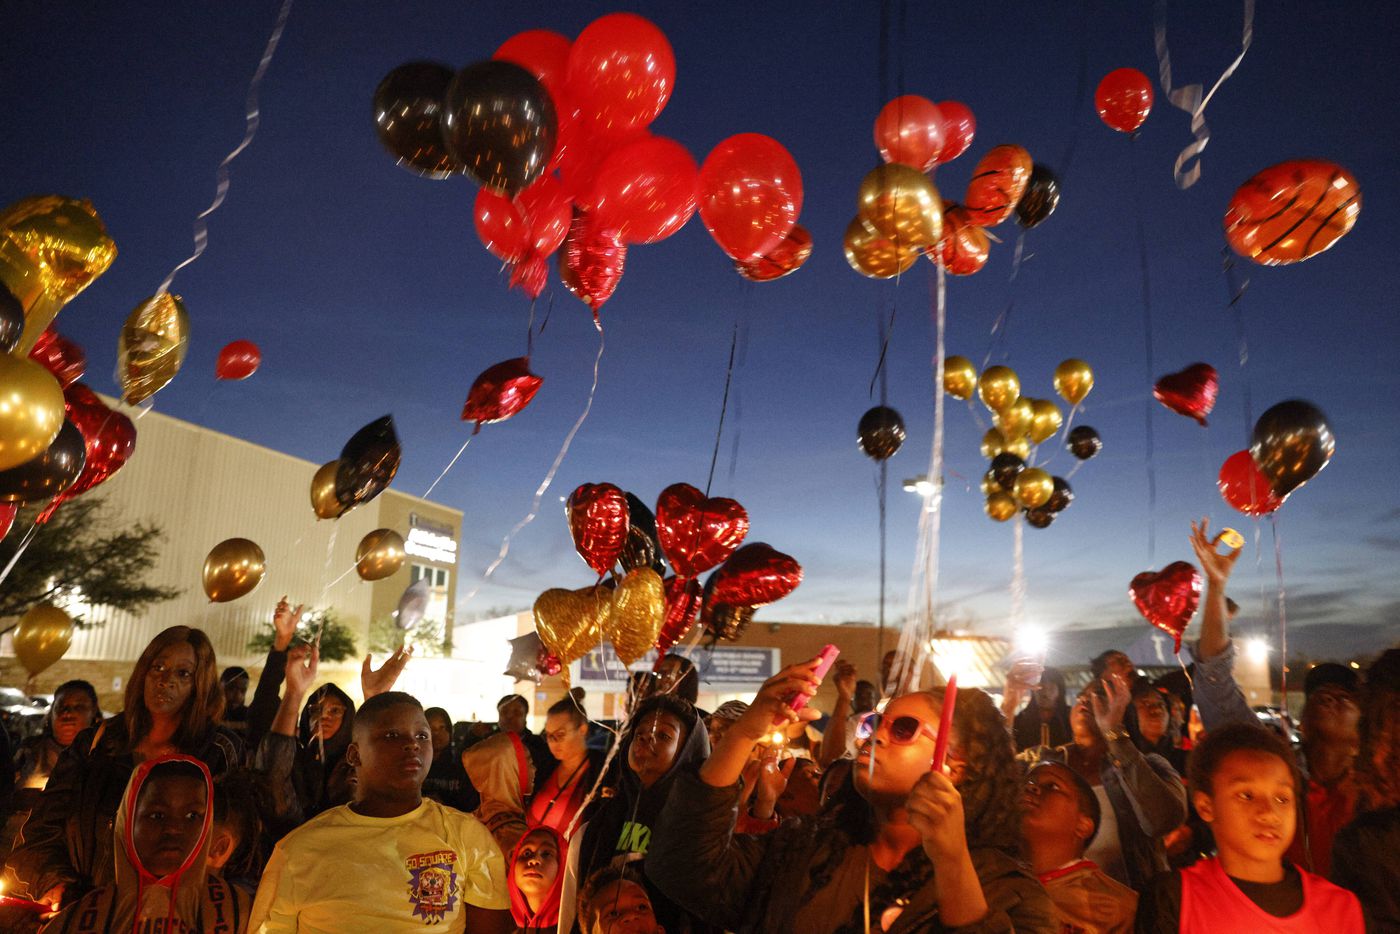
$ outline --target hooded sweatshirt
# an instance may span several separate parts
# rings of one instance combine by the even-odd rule
[[[213,784],[208,767],[198,759],[175,754],[144,761],[131,775],[114,823],[115,884],[92,890],[52,919],[42,930],[42,934],[187,934],[242,934],[246,928],[251,899],[247,894],[206,871],[213,816]],[[199,838],[182,864],[168,876],[156,877],[147,870],[136,851],[133,835],[136,809],[143,784],[156,766],[172,762],[189,763],[203,776],[206,790],[206,810]]]
[[[565,877],[563,862],[567,854],[567,844],[562,835],[552,827],[542,825],[530,829],[515,846],[506,865],[507,883],[510,896],[512,918],[522,933],[553,931],[558,924]],[[514,869],[526,836],[538,831],[550,834],[555,842],[560,864],[553,884],[537,911],[531,909],[524,895],[517,886]]]
[[[308,819],[326,809],[348,801],[350,767],[345,760],[345,753],[352,739],[352,726],[356,709],[353,700],[336,685],[327,683],[310,695],[301,713],[298,730],[300,746],[292,779],[302,807],[304,819]],[[333,696],[345,705],[345,713],[338,731],[323,743],[317,737],[318,724],[312,722],[312,709],[326,696]]]
[[[514,732],[496,733],[463,752],[462,760],[470,782],[480,795],[480,804],[474,815],[488,828],[503,853],[512,853],[526,828],[525,803],[534,785],[534,768],[532,760],[520,736]]]

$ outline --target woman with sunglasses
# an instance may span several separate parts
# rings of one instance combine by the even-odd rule
[[[742,770],[756,742],[779,726],[819,716],[810,706],[795,714],[787,702],[796,694],[815,694],[817,658],[786,668],[764,684],[750,708],[731,728],[698,773],[677,777],[645,861],[646,874],[672,899],[710,924],[737,931],[801,931],[816,934],[867,930],[889,931],[1056,931],[1052,905],[1040,885],[1017,861],[1020,775],[1004,720],[988,695],[974,689],[959,693],[950,744],[948,774],[932,770],[943,691],[905,693],[861,722],[859,753],[848,778],[813,818],[792,818],[764,837],[732,833]]]

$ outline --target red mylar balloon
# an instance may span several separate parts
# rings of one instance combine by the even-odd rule
[[[721,566],[714,576],[708,600],[712,603],[735,606],[762,606],[787,596],[800,584],[803,574],[802,566],[791,556],[777,551],[765,543],[752,543],[739,548]]]
[[[1225,460],[1219,472],[1218,487],[1225,502],[1235,509],[1247,515],[1258,516],[1270,514],[1283,505],[1284,499],[1273,493],[1268,479],[1259,469],[1249,451],[1245,450],[1234,454]]]
[[[812,254],[812,239],[810,234],[801,224],[795,224],[787,237],[766,255],[750,263],[735,261],[736,271],[744,278],[755,282],[771,281],[786,276],[800,268]]]
[[[59,334],[50,327],[41,332],[28,356],[40,364],[56,378],[62,388],[67,388],[83,376],[86,366],[85,352],[80,346]]]
[[[738,262],[754,262],[778,247],[793,228],[802,207],[803,189],[799,168],[789,153],[777,140],[759,133],[742,133],[723,140],[706,157],[699,176],[699,212],[706,228],[725,253]]]
[[[543,290],[548,278],[548,266],[545,256],[533,252],[512,267],[509,283],[509,288],[520,288],[532,300],[537,299]]]
[[[255,343],[245,340],[236,340],[226,345],[221,349],[216,366],[216,377],[221,380],[243,380],[254,374],[261,364],[261,352]]]
[[[580,33],[570,49],[567,66],[567,96],[585,120],[593,126],[616,130],[633,129],[649,125],[663,109],[672,92],[675,80],[675,60],[670,44],[660,29],[643,17],[628,13],[613,13],[595,20]]]
[[[1151,81],[1141,71],[1131,68],[1119,68],[1109,73],[1102,79],[1095,92],[1095,104],[1099,115],[1105,124],[1120,132],[1131,133],[1140,127],[1150,112],[1154,98]]]
[[[666,609],[656,646],[661,656],[686,635],[697,618],[702,602],[702,587],[698,579],[674,577],[665,578]]]
[[[86,385],[76,382],[64,392],[67,418],[83,437],[86,455],[84,467],[74,482],[55,497],[36,518],[39,523],[47,522],[62,502],[77,496],[103,482],[124,465],[133,453],[136,439],[136,429],[128,417],[111,409]]]
[[[928,252],[930,259],[941,263],[949,274],[959,276],[971,275],[981,270],[989,259],[990,241],[986,232],[974,223],[965,208],[952,202],[944,202],[943,240]]]
[[[592,197],[595,221],[605,229],[615,230],[624,243],[651,243],[666,238],[681,228],[695,212],[698,199],[698,169],[692,157],[679,143],[664,137],[649,137],[629,144],[611,154],[601,166],[594,182]]]
[[[1173,411],[1193,419],[1203,426],[1207,425],[1206,416],[1212,411],[1218,395],[1218,374],[1214,367],[1205,363],[1196,363],[1180,371],[1162,377],[1156,382],[1153,393],[1157,400]]]
[[[1135,576],[1130,583],[1129,594],[1140,613],[1154,626],[1172,635],[1174,639],[1174,651],[1179,651],[1182,636],[1199,603],[1202,586],[1202,576],[1189,562],[1177,561],[1156,572],[1144,572]]]
[[[544,86],[559,107],[571,43],[566,36],[550,30],[536,29],[519,33],[506,40],[493,54],[493,59],[509,61],[521,66],[534,75]]]
[[[461,420],[477,422],[473,434],[479,431],[482,425],[502,421],[518,413],[530,403],[542,384],[542,379],[529,371],[529,357],[521,357],[507,360],[492,366],[480,374],[472,384],[462,412]]]
[[[19,503],[0,503],[0,540],[3,540],[12,526],[20,505]]]
[[[918,95],[905,95],[894,98],[883,106],[874,123],[874,142],[884,162],[905,164],[923,171],[929,171],[937,164],[946,142],[944,120],[938,106],[928,99]]]
[[[630,512],[625,493],[612,483],[579,485],[568,498],[566,509],[571,534],[577,551],[587,564],[599,574],[600,579],[610,571],[616,563],[627,541],[630,522]]]
[[[944,136],[945,140],[942,148],[937,157],[937,162],[941,164],[952,161],[967,151],[973,141],[976,125],[975,118],[970,108],[958,101],[940,101],[936,105],[943,119]]]
[[[1239,187],[1231,200],[1224,217],[1225,235],[1233,251],[1266,266],[1298,263],[1326,250],[1353,228],[1362,204],[1359,183],[1354,175],[1335,163],[1319,160],[1292,160],[1264,169]]]
[[[572,217],[572,201],[562,184],[553,176],[543,176],[520,193],[514,200],[528,228],[530,249],[544,257],[553,254],[560,246],[567,235]]]
[[[659,541],[668,560],[679,577],[694,578],[727,559],[742,542],[748,531],[749,523],[747,513],[737,501],[725,498],[707,498],[697,489],[687,484],[679,483],[668,487],[660,494],[655,514]]]
[[[513,200],[483,186],[478,193],[474,203],[474,221],[477,234],[483,244],[490,253],[505,262],[517,262],[524,258],[530,248],[531,240],[529,227]]]
[[[983,227],[996,226],[1008,218],[1023,195],[1029,182],[1033,167],[1031,156],[1023,147],[1015,145],[1002,145],[993,148],[977,163],[965,193],[964,205],[973,223]]]
[[[593,225],[586,215],[576,214],[559,259],[561,280],[572,293],[592,309],[596,322],[600,310],[616,289],[623,273],[627,247],[614,233],[592,229]]]

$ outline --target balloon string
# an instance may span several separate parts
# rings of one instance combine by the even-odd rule
[[[731,340],[720,413],[705,490],[705,497],[709,497],[722,439],[722,434],[726,415],[738,341],[740,316],[737,310],[732,330]],[[702,514],[701,523],[696,526],[696,536],[698,536],[705,520]]]
[[[0,573],[0,583],[4,582],[27,549],[37,533],[40,525],[36,517],[21,540],[15,552]]]
[[[1153,385],[1155,380],[1150,270],[1143,215],[1142,186],[1138,165],[1139,158],[1136,149],[1137,134],[1130,136],[1130,161],[1135,202],[1135,218],[1142,289],[1146,385]],[[1155,476],[1153,420],[1155,400],[1150,393],[1145,399],[1145,459],[1148,494],[1148,517],[1147,528],[1149,559],[1149,567],[1155,566],[1156,481]]]
[[[258,92],[278,47],[293,4],[293,0],[283,0],[277,19],[250,84],[245,102],[245,134],[238,146],[225,156],[218,168],[216,194],[210,206],[197,216],[194,226],[194,252],[171,271],[157,290],[157,295],[167,293],[178,272],[198,259],[206,249],[208,241],[208,228],[207,219],[224,203],[230,184],[229,164],[252,144],[260,123]]]
[[[549,470],[535,492],[529,512],[504,537],[497,556],[484,572],[482,578],[458,604],[464,608],[476,595],[507,557],[513,538],[524,528],[533,521],[537,514],[544,495],[551,485],[575,437],[590,413],[598,385],[601,359],[605,346],[605,335],[600,321],[595,319],[594,324],[599,336],[599,340],[592,373],[592,382],[584,409],[569,431]]]
[[[1090,4],[1089,0],[1082,0],[1078,31],[1080,39],[1075,97],[1069,120],[1070,129],[1070,137],[1059,164],[1061,179],[1067,179],[1077,148],[1083,121],[1084,106],[1088,95],[1088,47]]]
[[[444,478],[464,452],[472,439],[473,435],[469,435],[457,452],[433,482],[422,495],[423,500],[427,498]]]
[[[1024,621],[1026,594],[1027,590],[1024,566],[1024,522],[1022,516],[1019,512],[1014,521],[1013,550],[1013,570],[1010,588],[1011,608],[1011,622],[1014,632]]]
[[[879,380],[881,388],[881,404],[886,403],[887,383],[885,364],[897,313],[898,283],[899,278],[897,274],[888,324],[886,324],[882,314],[877,314],[877,338],[880,344],[880,350],[876,367],[871,379],[868,391],[869,396],[873,398],[876,381]]]
[[[527,348],[526,355],[527,361],[533,354],[534,326],[537,298],[531,300],[527,324]]]
[[[980,369],[985,370],[997,349],[1005,343],[1006,330],[1015,304],[1016,294],[1015,284],[1022,266],[1024,254],[1024,247],[1027,231],[1023,228],[1018,235],[1014,250],[1012,267],[1008,280],[1008,300],[1006,306],[994,322],[989,335],[988,347]]]
[[[742,377],[746,362],[750,331],[749,317],[745,315],[740,327],[739,338],[737,368],[738,376],[734,388],[735,399],[734,403],[733,432],[728,473],[728,480],[732,487],[736,473],[742,427]],[[744,291],[743,302],[747,305],[753,284],[746,281],[743,284]]]
[[[1270,514],[1269,517],[1274,547],[1280,639],[1280,649],[1281,707],[1286,712],[1288,708],[1288,686],[1287,682],[1288,666],[1286,599],[1286,591],[1284,579],[1281,538],[1276,514]]]
[[[883,659],[885,650],[887,559],[887,510],[888,488],[888,459],[881,459],[879,463],[877,486],[879,535],[879,596],[877,650],[879,659]]]
[[[1243,385],[1244,430],[1246,434],[1246,449],[1250,444],[1253,422],[1252,411],[1252,381],[1249,377],[1248,365],[1249,355],[1245,322],[1242,307],[1242,299],[1251,282],[1249,276],[1241,272],[1232,252],[1228,246],[1222,250],[1224,272],[1228,293],[1228,308],[1233,312],[1238,340],[1238,363]],[[1255,479],[1251,472],[1251,485]]]

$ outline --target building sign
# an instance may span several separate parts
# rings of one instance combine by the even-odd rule
[[[757,689],[780,669],[780,649],[770,648],[720,646],[710,649],[694,647],[672,649],[672,653],[688,657],[698,669],[703,690],[734,692]],[[628,668],[623,665],[610,644],[605,644],[588,653],[571,667],[571,681],[588,689],[610,693],[623,693],[626,689],[628,671],[651,671],[657,657],[654,650]]]
[[[409,555],[440,563],[455,564],[457,559],[457,544],[453,536],[453,528],[432,523],[422,518],[415,513],[409,515],[409,530],[405,542],[404,550]]]

